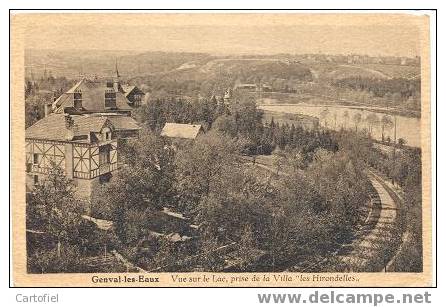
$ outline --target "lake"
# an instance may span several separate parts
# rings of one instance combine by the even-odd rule
[[[298,104],[259,104],[259,108],[268,111],[308,115],[317,117],[320,121],[320,125],[330,129],[339,130],[343,127],[355,129],[356,124],[353,118],[357,113],[361,114],[361,120],[358,125],[358,129],[369,129],[369,124],[366,120],[367,116],[374,113],[381,122],[382,117],[387,114],[375,111],[367,110],[367,108],[338,105],[320,105]],[[407,117],[396,115],[386,115],[392,119],[392,124],[384,129],[384,133],[385,137],[390,137],[393,142],[394,134],[394,122],[396,119],[396,137],[405,139],[408,146],[420,147],[421,138],[420,134],[421,126],[420,118]],[[381,140],[382,126],[380,122],[371,127],[372,131],[371,136],[377,140]]]

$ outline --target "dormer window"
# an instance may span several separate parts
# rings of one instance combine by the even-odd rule
[[[116,108],[116,93],[112,90],[107,89],[105,92],[105,107],[108,108]]]
[[[112,138],[112,132],[110,128],[106,127],[107,128],[103,128],[101,132],[102,136],[102,141],[110,141]]]
[[[76,90],[74,93],[74,107],[78,109],[82,108],[82,92],[80,90]]]

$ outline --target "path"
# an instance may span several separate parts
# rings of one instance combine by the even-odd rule
[[[391,195],[390,188],[382,179],[373,173],[370,173],[369,177],[372,185],[377,192],[380,200],[381,206],[380,213],[375,225],[372,229],[367,229],[362,230],[365,234],[360,232],[355,240],[351,244],[345,245],[341,248],[335,257],[334,262],[338,262],[340,266],[345,268],[350,271],[360,272],[381,270],[385,268],[391,256],[386,253],[386,257],[383,257],[383,252],[395,236],[399,205],[395,195]]]

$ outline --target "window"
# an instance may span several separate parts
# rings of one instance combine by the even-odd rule
[[[33,156],[33,164],[38,165],[40,161],[40,155],[36,153],[34,153]]]
[[[139,106],[141,104],[142,96],[143,95],[137,94],[133,96],[135,97],[134,98],[135,106]]]
[[[34,185],[36,185],[40,182],[39,181],[38,175],[34,175],[33,177]]]
[[[82,108],[82,94],[80,90],[79,90],[75,92],[74,93],[74,107],[78,109]]]
[[[101,131],[102,137],[102,141],[110,141],[112,138],[112,130],[111,132],[110,128],[106,127]]]
[[[116,94],[114,91],[106,90],[105,95],[105,107],[108,108],[116,108]]]

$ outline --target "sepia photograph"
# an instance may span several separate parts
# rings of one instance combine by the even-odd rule
[[[421,14],[365,13],[216,13],[25,13],[11,12],[11,69],[13,257],[14,280],[20,285],[110,286],[317,286],[424,286],[432,284],[432,241],[429,16]]]

